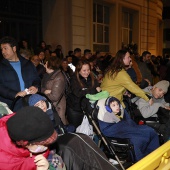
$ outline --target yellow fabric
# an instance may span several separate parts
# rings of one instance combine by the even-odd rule
[[[132,81],[130,77],[124,69],[120,71],[114,79],[111,79],[108,75],[108,73],[105,75],[101,84],[102,91],[103,90],[104,90],[108,91],[110,96],[113,96],[120,100],[120,101],[124,108],[125,106],[123,102],[123,94],[124,94],[126,90],[130,90],[129,91],[137,96],[142,98],[147,101],[149,100],[147,96],[146,96],[144,91],[137,85]]]

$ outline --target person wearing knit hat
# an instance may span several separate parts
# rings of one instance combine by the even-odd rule
[[[156,87],[160,89],[163,89],[161,90],[165,93],[167,93],[169,86],[170,82],[169,84],[169,81],[163,80],[161,81],[160,81],[153,86]]]
[[[34,106],[37,102],[42,101],[46,101],[46,98],[45,97],[38,94],[34,94],[30,96],[28,102],[29,106]]]
[[[53,124],[55,129],[56,129],[58,133],[63,133],[63,132],[60,127],[64,128],[65,131],[70,132],[75,132],[75,127],[72,125],[63,125],[60,118],[58,113],[53,106],[54,105],[43,96],[39,94],[34,94],[29,97],[28,102],[29,106],[33,106],[38,107],[44,111],[50,118]]]
[[[54,126],[55,127],[61,124],[61,122],[60,118],[58,114],[55,110],[50,102],[50,101],[47,100],[47,98],[39,94],[31,94],[33,95],[29,96],[28,103],[29,106],[33,106],[38,107],[41,109],[48,115],[52,122]]]
[[[163,127],[166,123],[166,129],[169,129],[168,128],[167,126],[170,126],[170,124],[168,125],[167,122],[169,118],[169,116],[170,104],[168,103],[164,100],[164,96],[167,92],[169,87],[169,81],[163,80],[161,81],[160,81],[153,86],[149,86],[144,89],[143,89],[147,95],[150,99],[148,102],[143,100],[142,98],[139,98],[135,103],[137,106],[141,114],[144,118],[154,117],[158,117],[158,118],[160,121],[162,128],[159,128],[160,132],[164,135],[163,136],[166,142],[170,135],[170,131],[169,130],[165,130]],[[166,114],[162,114],[166,112],[168,113]],[[162,118],[159,117],[161,116]]]
[[[40,109],[36,107],[30,107],[28,106],[21,109],[13,116],[7,121],[7,127],[8,133],[11,139],[16,142],[17,145],[25,146],[29,144],[34,145],[44,145],[46,146],[53,143],[57,138],[57,134],[55,130],[54,129],[53,125],[49,118],[47,114],[45,113]]]
[[[49,118],[47,114],[43,112],[40,108],[32,106],[27,106],[22,108],[15,113],[10,114],[0,119],[0,135],[4,137],[1,138],[0,147],[1,152],[0,153],[0,164],[1,170],[9,169],[24,170],[47,170],[55,166],[51,162],[49,158],[54,157],[51,154],[51,150],[49,150],[48,146],[54,143],[57,139],[58,135],[54,128],[52,123]]]

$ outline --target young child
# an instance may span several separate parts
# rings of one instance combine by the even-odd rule
[[[29,107],[30,106],[34,106],[38,107],[44,111],[49,117],[53,123],[54,124],[54,128],[55,127],[61,123],[60,119],[57,112],[53,111],[52,109],[52,105],[47,100],[45,97],[38,94],[34,94],[30,96],[28,100]]]
[[[0,153],[0,164],[1,170],[11,169],[26,170],[46,170],[48,169],[65,170],[64,162],[61,162],[62,158],[58,156],[60,159],[57,164],[57,165],[52,163],[57,160],[55,159],[56,155],[48,149],[48,146],[56,141],[58,135],[55,130],[52,123],[47,115],[40,108],[27,106],[19,110],[15,113],[8,115],[0,119],[0,135],[4,137],[1,138],[0,147],[1,152]]]
[[[128,138],[133,145],[134,147],[135,157],[135,161],[138,161],[154,150],[159,147],[159,141],[157,133],[152,128],[145,125],[137,125],[130,117],[126,110],[121,106],[120,102],[117,98],[113,97],[109,97],[106,99],[102,99],[98,101],[97,106],[99,107],[98,118],[99,126],[101,131],[104,135],[108,137],[123,138]]]
[[[29,106],[33,106],[38,107],[44,111],[50,118],[53,123],[54,127],[57,131],[59,133],[63,133],[63,131],[71,132],[75,132],[75,128],[74,126],[70,124],[66,125],[63,125],[59,116],[56,110],[52,107],[52,103],[49,102],[45,97],[40,95],[41,94],[34,94],[29,97],[28,102]],[[59,126],[61,127],[63,128],[59,128]]]

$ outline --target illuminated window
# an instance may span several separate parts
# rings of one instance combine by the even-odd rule
[[[93,6],[93,50],[96,51],[109,52],[109,8],[108,6],[96,3],[94,3]]]
[[[132,14],[128,12],[124,12],[123,10],[122,17],[122,43],[127,44],[131,43],[132,41],[132,33],[133,29],[132,31],[133,23],[133,14]]]

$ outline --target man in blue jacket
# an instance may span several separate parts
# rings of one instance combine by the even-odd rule
[[[3,37],[0,41],[1,50],[2,52],[3,58],[0,62],[0,101],[6,103],[10,108],[12,103],[17,96],[23,97],[28,94],[33,94],[37,93],[39,87],[41,82],[39,77],[38,76],[35,66],[30,62],[32,61],[27,60],[21,56],[18,52],[17,45],[17,43],[15,39],[11,37]],[[16,111],[22,105],[16,107]]]

